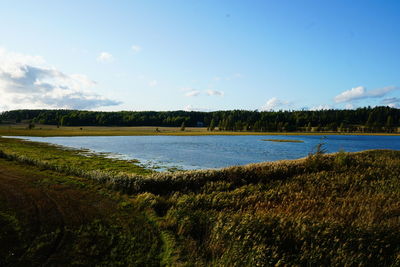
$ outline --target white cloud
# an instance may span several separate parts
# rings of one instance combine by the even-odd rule
[[[142,50],[141,46],[136,45],[132,45],[131,48],[131,50],[135,53],[137,53],[141,51]]]
[[[386,87],[367,91],[365,87],[361,86],[359,86],[343,92],[335,97],[334,99],[336,103],[350,102],[350,101],[363,99],[370,98],[379,98],[384,96],[390,92],[394,91],[399,89],[399,87],[391,86]]]
[[[223,91],[213,90],[209,89],[211,90],[208,90],[206,91],[207,95],[212,96],[224,96],[224,92]]]
[[[101,52],[97,58],[97,61],[105,63],[107,62],[111,62],[115,59],[114,58],[111,53],[105,52]]]
[[[180,90],[186,93],[184,95],[187,97],[196,97],[204,93],[208,95],[209,96],[224,96],[224,92],[223,91],[213,90],[212,89],[206,90],[203,91],[194,89],[189,87],[185,87]]]
[[[201,91],[199,90],[194,89],[190,87],[186,87],[179,89],[182,91],[186,93],[184,95],[187,97],[193,97],[197,96],[201,94]]]
[[[386,98],[381,101],[381,103],[385,104],[396,103],[400,103],[400,98],[396,97],[391,97],[393,98]]]
[[[326,105],[326,104],[324,105],[320,105],[313,107],[310,109],[311,111],[326,110],[332,109],[334,108],[330,105]]]
[[[343,92],[335,97],[334,99],[337,103],[350,101],[352,100],[359,99],[365,97],[366,91],[365,87],[361,86],[359,86]]]
[[[150,87],[154,87],[158,85],[158,81],[157,80],[153,80],[148,83],[148,84]]]
[[[96,83],[85,76],[80,74],[75,74],[69,75],[47,65],[43,58],[9,52],[4,49],[0,49],[0,108],[5,109],[38,108],[59,108],[90,109],[105,106],[117,105],[121,102],[111,100],[103,97],[90,91],[89,88],[94,87]]]
[[[386,98],[381,101],[381,103],[390,107],[397,108],[399,108],[400,107],[399,103],[400,105],[400,98],[396,97],[391,97],[393,98]]]
[[[275,97],[271,98],[270,98],[262,108],[262,110],[272,110],[279,106],[281,103],[282,102]]]
[[[261,108],[262,111],[278,110],[283,109],[288,109],[292,107],[292,103],[285,101],[279,100],[278,98],[274,97],[273,97],[268,100],[267,100],[266,104],[262,107]]]
[[[195,111],[195,108],[191,105],[186,105],[184,108],[185,111]]]
[[[398,103],[390,103],[386,105],[392,108],[400,108],[400,105],[399,107]]]
[[[345,105],[345,109],[354,109],[354,105],[350,103],[348,103]]]
[[[201,91],[192,89],[192,90],[189,91],[185,93],[185,96],[190,97],[194,97],[200,95]]]
[[[400,89],[400,87],[392,86],[388,86],[386,87],[377,89],[369,91],[368,94],[369,97],[375,97],[377,98],[382,97],[391,92],[396,90]]]
[[[207,112],[212,110],[208,108],[201,108],[195,107],[191,105],[187,105],[184,107],[184,111],[200,111]]]

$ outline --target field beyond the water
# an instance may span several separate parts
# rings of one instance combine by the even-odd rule
[[[180,127],[158,127],[152,126],[124,127],[84,126],[79,127],[71,126],[65,126],[59,127],[52,125],[35,125],[34,129],[29,129],[28,124],[20,123],[20,124],[0,125],[0,136],[39,136],[43,137],[60,136],[133,136],[156,135],[194,136],[209,135],[344,135],[342,134],[351,135],[400,135],[395,133],[373,133],[321,132],[259,132],[237,131],[218,131],[220,130],[209,131],[204,127],[187,127],[182,132]]]
[[[200,266],[284,266],[289,265],[308,266],[400,266],[400,151],[374,150],[352,153],[341,152],[332,154],[315,153],[303,159],[261,163],[214,170],[156,173],[139,166],[137,162],[112,159],[79,150],[66,149],[56,146],[8,138],[0,138],[0,265],[50,265],[175,266],[179,265]]]

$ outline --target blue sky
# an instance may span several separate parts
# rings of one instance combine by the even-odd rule
[[[400,1],[390,1],[185,1],[1,1],[0,6],[0,110],[20,108],[70,108],[104,110],[208,110],[245,109],[251,110],[292,109],[351,108],[380,105],[400,106]]]

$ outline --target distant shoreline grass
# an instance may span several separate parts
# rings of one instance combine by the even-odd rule
[[[311,135],[319,136],[328,135],[349,135],[372,136],[400,136],[400,134],[392,133],[354,133],[326,132],[248,132],[226,131],[207,131],[207,128],[186,127],[185,131],[181,131],[179,127],[117,127],[87,126],[75,127],[70,126],[66,127],[58,127],[51,125],[38,125],[33,129],[27,129],[27,125],[23,124],[17,124],[15,125],[0,125],[0,136],[29,136],[44,137],[67,136],[159,136],[203,136],[216,135],[229,136],[252,135],[263,135],[268,136],[281,135],[288,136]]]
[[[125,160],[108,157],[106,153],[93,153],[85,149],[77,149],[60,146],[47,143],[37,142],[13,138],[0,138],[0,156],[8,155],[9,158],[14,159],[19,159],[19,161],[35,165],[41,165],[53,168],[58,171],[63,170],[79,176],[82,170],[89,172],[101,172],[118,173],[122,172],[146,175],[153,173],[153,170],[145,167],[135,160]]]

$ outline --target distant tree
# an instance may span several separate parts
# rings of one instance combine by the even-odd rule
[[[22,122],[21,121],[21,117],[18,112],[15,118],[15,122],[18,123]]]
[[[339,132],[344,132],[345,130],[345,125],[342,121],[339,127]]]
[[[393,130],[393,120],[392,116],[389,115],[387,118],[386,124],[385,127],[386,125],[386,129],[388,132],[392,132]]]
[[[214,131],[215,127],[215,122],[213,118],[210,123],[209,128],[210,131]]]
[[[371,113],[369,113],[368,120],[367,119],[366,125],[370,131],[373,131],[374,129],[373,130],[374,126],[374,115],[371,111]]]
[[[265,111],[233,110],[205,112],[167,111],[163,112],[145,111],[128,111],[112,112],[69,110],[16,110],[2,112],[0,116],[3,122],[13,122],[30,121],[34,123],[65,126],[151,126],[158,127],[163,126],[180,127],[183,121],[186,126],[196,127],[200,121],[208,126],[208,130],[212,131],[214,127],[222,131],[242,130],[247,131],[306,131],[317,130],[319,125],[321,131],[332,131],[341,130],[345,132],[391,131],[400,126],[400,109],[385,107],[366,107],[353,110],[331,110],[309,111],[305,110],[291,111]],[[341,122],[344,122],[344,127],[340,127]]]
[[[29,131],[30,130],[34,128],[35,128],[35,124],[31,122],[30,122],[28,126]]]
[[[256,121],[253,126],[253,130],[256,131],[260,131],[261,126],[261,122],[260,121]]]
[[[312,126],[310,121],[307,125],[307,129],[306,130],[307,132],[311,132]]]
[[[185,122],[182,122],[180,129],[181,131],[185,131]]]
[[[67,124],[67,116],[62,116],[60,121],[60,125],[62,126],[66,126]]]
[[[237,121],[235,124],[235,130],[238,131],[242,131],[243,129],[243,123],[241,121]]]
[[[223,130],[227,130],[225,129],[226,121],[227,120],[223,119],[219,121],[218,129],[221,131]]]

